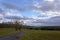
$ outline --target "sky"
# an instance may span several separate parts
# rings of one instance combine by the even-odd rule
[[[60,26],[59,23],[60,25],[60,20],[59,22],[60,18],[60,0],[0,0],[0,21],[1,23],[4,22],[10,21],[11,19],[20,18],[20,20],[23,20],[26,25],[32,25],[35,26],[33,25],[38,26]],[[28,22],[29,22],[29,23],[28,24]]]

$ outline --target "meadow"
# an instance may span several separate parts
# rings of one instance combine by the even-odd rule
[[[0,37],[3,37],[8,35],[17,33],[15,29],[13,28],[0,28]]]
[[[24,35],[19,39],[22,40],[60,40],[60,31],[54,30],[35,30],[31,29],[33,30],[29,29],[26,29],[26,31]]]
[[[25,34],[24,32],[23,36],[20,37],[20,40],[60,40],[60,31],[58,30],[41,30],[29,29],[22,29],[25,30]],[[3,37],[8,35],[17,33],[19,31],[17,31],[13,28],[0,28],[0,37]]]

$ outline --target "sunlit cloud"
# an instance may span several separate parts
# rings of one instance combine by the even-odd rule
[[[5,17],[10,17],[14,16],[19,17],[23,17],[23,15],[19,12],[16,10],[8,10],[10,11],[7,10],[5,14]]]
[[[53,2],[55,0],[43,0],[46,1]]]
[[[0,19],[3,19],[4,17],[4,15],[0,14]]]

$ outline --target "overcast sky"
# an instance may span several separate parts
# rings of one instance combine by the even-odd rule
[[[24,22],[28,25],[35,25],[35,23],[37,27],[37,25],[40,26],[60,26],[59,23],[60,25],[60,0],[0,0],[0,22],[4,22],[3,21],[5,22],[11,20],[9,19],[20,18],[22,19],[23,17]],[[11,18],[12,17],[14,18]],[[28,22],[29,22],[29,23],[28,24]]]

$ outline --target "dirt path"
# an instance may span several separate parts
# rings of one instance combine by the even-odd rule
[[[23,34],[24,34],[25,30],[21,30],[21,31],[15,34],[11,34],[11,35],[0,38],[0,40],[19,40]]]

